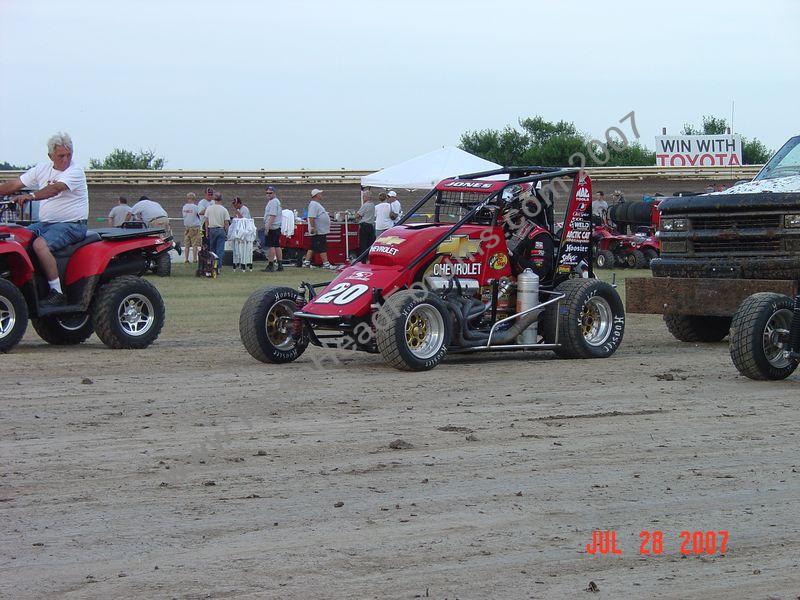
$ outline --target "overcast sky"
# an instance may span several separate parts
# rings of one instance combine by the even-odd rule
[[[579,129],[602,139],[603,133],[619,119],[634,109],[641,140],[651,149],[662,125],[672,133],[706,113],[729,117],[735,100],[734,130],[760,138],[773,150],[800,130],[800,2],[793,0],[707,2],[671,0],[662,3],[507,0],[290,0],[261,2],[186,0],[0,0],[0,86],[0,160],[20,164],[43,160],[47,136],[61,129],[73,135],[78,162],[103,157],[114,148],[151,148],[167,159],[167,168],[210,169],[381,168],[447,144],[457,144],[462,131],[506,126],[527,115],[574,122]]]

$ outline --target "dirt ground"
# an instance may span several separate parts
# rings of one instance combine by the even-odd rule
[[[107,350],[94,336],[84,345],[67,349],[47,346],[30,331],[17,350],[0,358],[0,593],[3,598],[649,598],[797,598],[800,594],[800,438],[797,425],[800,371],[783,383],[756,383],[737,376],[725,344],[683,344],[672,339],[656,317],[629,315],[623,347],[609,360],[559,361],[549,353],[454,356],[429,373],[409,374],[389,369],[378,356],[310,350],[294,364],[279,367],[255,363],[239,344],[235,313],[208,322],[214,304],[195,309],[197,328],[190,328],[174,295],[166,293],[168,310],[183,317],[168,324],[156,346],[137,352]],[[729,531],[726,555],[681,556],[682,531]],[[616,530],[621,556],[591,556],[584,550],[595,529]],[[662,555],[639,554],[640,530],[664,532]]]

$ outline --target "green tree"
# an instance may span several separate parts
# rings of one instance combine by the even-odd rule
[[[580,132],[573,123],[565,121],[549,122],[538,116],[520,119],[518,123],[521,131],[508,125],[503,131],[489,129],[463,133],[458,146],[464,150],[503,165],[577,166],[588,166],[607,165],[611,166],[650,165],[655,164],[655,154],[637,143],[626,145],[618,144],[601,147],[591,143],[589,136]]]
[[[773,153],[766,145],[756,138],[749,139],[743,136],[742,139],[742,160],[743,164],[763,164],[770,158]],[[702,118],[702,128],[698,129],[691,124],[684,124],[681,135],[714,135],[725,134],[728,130],[728,125],[725,118],[717,117],[710,115],[704,115]]]
[[[31,168],[31,165],[27,166],[18,166],[4,161],[4,162],[0,163],[0,171],[17,170],[27,170]]]
[[[91,169],[114,169],[137,170],[162,170],[165,164],[165,159],[160,157],[156,157],[154,150],[141,150],[134,152],[127,150],[116,148],[102,160],[94,159],[90,160],[89,165]]]

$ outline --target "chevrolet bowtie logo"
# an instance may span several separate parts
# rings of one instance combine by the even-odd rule
[[[406,239],[396,236],[385,236],[377,239],[374,243],[386,245],[399,245],[403,243]]]
[[[440,244],[437,250],[438,253],[447,254],[457,258],[468,258],[478,251],[479,247],[479,240],[473,240],[463,234],[458,236],[452,236]]]

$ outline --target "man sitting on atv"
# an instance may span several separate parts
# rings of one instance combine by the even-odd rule
[[[83,240],[86,236],[89,204],[87,183],[84,171],[72,162],[73,142],[67,133],[58,133],[50,137],[47,143],[49,160],[38,164],[24,173],[17,179],[0,184],[0,195],[11,194],[25,188],[34,189],[34,192],[18,195],[15,199],[21,208],[26,201],[37,200],[42,201],[39,210],[40,221],[29,226],[36,235],[32,245],[39,263],[49,283],[50,295],[41,302],[42,306],[56,306],[66,301],[63,293],[53,252]]]

